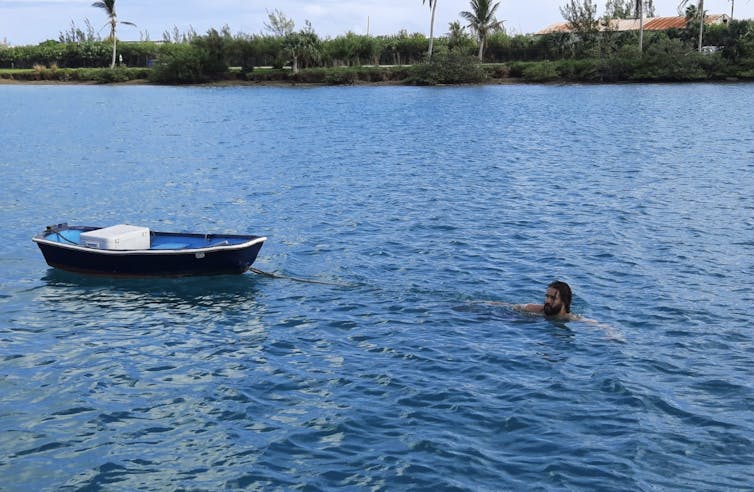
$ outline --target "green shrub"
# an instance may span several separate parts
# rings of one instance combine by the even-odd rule
[[[502,64],[496,64],[494,65],[489,65],[485,66],[485,70],[487,77],[495,79],[505,79],[511,76],[511,69],[508,65]]]
[[[415,85],[459,84],[480,83],[486,79],[487,75],[481,64],[477,58],[469,56],[450,54],[446,55],[435,56],[430,63],[421,64],[413,66],[413,75],[408,82]]]
[[[206,82],[209,79],[204,71],[205,55],[203,50],[192,45],[184,44],[171,44],[162,50],[150,74],[150,80],[159,83],[165,83],[186,84]]]
[[[523,79],[529,82],[547,82],[557,80],[559,76],[555,63],[548,61],[538,62],[530,64],[525,68],[523,69],[522,74]]]
[[[231,40],[230,34],[224,30],[222,33],[214,29],[210,29],[205,36],[198,36],[191,41],[191,46],[194,50],[194,55],[200,60],[201,70],[201,74],[214,74],[225,73],[228,69],[228,65],[225,59],[226,51]]]
[[[694,51],[686,45],[679,39],[672,39],[666,36],[658,36],[647,48],[641,63],[633,74],[633,78],[637,80],[654,81],[681,81],[702,80],[708,77],[702,67],[704,55]]]
[[[509,76],[515,78],[522,78],[524,70],[528,67],[534,64],[534,62],[527,62],[517,61],[508,63],[509,72]]]
[[[578,60],[563,60],[558,63],[556,67],[556,72],[559,77],[567,81],[573,82],[592,81],[596,81],[600,80],[597,63],[591,59],[580,59]],[[533,75],[540,77],[542,81],[551,80],[548,72],[550,69],[546,66],[538,75],[535,70]],[[550,62],[543,62],[544,66]]]
[[[284,80],[284,74],[282,69],[273,69],[265,68],[263,69],[256,69],[252,72],[248,72],[244,74],[245,80],[255,82],[262,82],[277,81]]]
[[[130,80],[128,72],[126,68],[117,67],[112,69],[101,69],[96,72],[95,79],[96,83],[110,83],[125,82]]]
[[[642,62],[641,54],[638,49],[638,46],[624,46],[615,53],[608,57],[598,61],[598,71],[601,81],[612,82],[631,80],[635,71],[639,67]]]
[[[354,85],[359,79],[357,71],[348,69],[329,69],[325,75],[324,82],[330,85]]]

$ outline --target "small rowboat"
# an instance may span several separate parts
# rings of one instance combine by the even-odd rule
[[[39,247],[48,265],[55,268],[73,272],[111,276],[146,277],[239,274],[246,272],[254,262],[266,238],[252,235],[182,233],[151,231],[147,228],[122,224],[104,228],[85,226],[69,226],[66,222],[48,227],[32,239]]]

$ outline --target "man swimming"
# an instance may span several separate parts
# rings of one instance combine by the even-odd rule
[[[554,281],[548,285],[543,304],[513,304],[505,302],[487,301],[483,302],[493,305],[507,306],[515,310],[520,311],[539,314],[543,314],[545,317],[570,320],[584,320],[579,316],[570,313],[572,297],[572,292],[570,287],[567,283],[560,281]]]
[[[554,281],[548,285],[543,304],[513,304],[504,302],[490,301],[483,301],[484,303],[492,305],[506,306],[514,310],[531,313],[541,314],[550,319],[582,322],[596,326],[604,330],[610,339],[618,341],[625,342],[624,336],[618,331],[606,324],[578,315],[571,313],[572,292],[570,287],[567,283],[560,281]]]
[[[572,297],[572,292],[570,287],[567,283],[560,281],[554,281],[548,285],[545,295],[544,304],[529,304],[515,305],[515,308],[528,312],[544,314],[547,317],[573,319],[574,317],[570,312]]]

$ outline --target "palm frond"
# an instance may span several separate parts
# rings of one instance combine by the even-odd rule
[[[460,14],[459,15],[466,20],[471,21],[476,19],[475,15],[472,13],[468,11],[462,11],[458,13]]]
[[[93,7],[100,8],[106,11],[110,15],[114,15],[115,11],[115,0],[106,0],[102,1],[97,1],[92,4]]]

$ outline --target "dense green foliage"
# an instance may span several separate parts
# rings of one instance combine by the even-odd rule
[[[109,42],[91,41],[64,43],[53,41],[47,41],[36,46],[0,47],[0,68],[32,68],[36,65],[50,66],[55,65],[62,68],[107,67],[110,63],[112,46]],[[150,60],[157,58],[161,47],[156,44],[149,42],[119,43],[118,52],[123,58],[124,65],[146,67]]]
[[[36,46],[0,47],[0,69],[29,69],[14,75],[0,73],[3,78],[78,80],[88,74],[97,82],[130,80],[137,74],[158,83],[196,83],[228,79],[255,82],[277,81],[334,84],[377,82],[432,84],[476,83],[518,77],[528,81],[650,81],[721,80],[729,78],[752,78],[754,71],[754,21],[733,21],[727,26],[710,26],[706,32],[705,44],[720,48],[716,52],[702,55],[695,51],[696,31],[693,25],[686,29],[645,33],[643,53],[638,51],[638,32],[598,32],[586,38],[570,33],[556,33],[545,35],[508,35],[502,31],[488,35],[483,65],[472,59],[478,52],[478,41],[464,32],[459,26],[451,26],[451,34],[435,39],[433,63],[426,63],[428,39],[421,34],[400,33],[396,35],[375,37],[350,33],[334,38],[321,39],[310,26],[278,36],[231,34],[229,29],[211,30],[204,35],[185,36],[163,42],[122,42],[117,45],[125,67],[144,67],[138,72],[120,70],[104,76],[101,72],[66,71],[75,68],[100,68],[109,66],[112,44],[86,36],[73,36],[60,39],[67,42],[47,41]],[[296,73],[284,66],[302,70]]]
[[[147,79],[150,74],[150,69],[144,68],[132,68],[118,67],[114,69],[106,68],[59,68],[54,64],[48,68],[38,65],[31,69],[0,69],[0,79],[23,81],[42,81],[75,82],[116,83]]]
[[[460,55],[439,54],[434,56],[430,63],[416,65],[411,78],[408,82],[417,85],[455,84],[470,83],[480,83],[487,79],[487,75],[482,66],[475,57]]]

